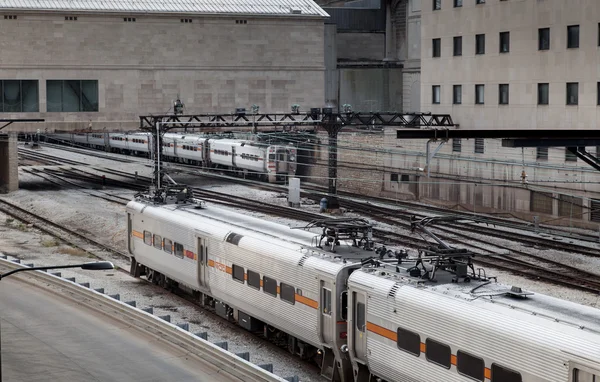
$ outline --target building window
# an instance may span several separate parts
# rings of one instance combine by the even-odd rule
[[[541,50],[549,50],[550,48],[550,28],[540,28],[538,31],[538,49]]]
[[[399,180],[399,174],[397,173],[392,173],[390,177],[390,181],[393,182],[398,182]]]
[[[538,105],[548,105],[549,103],[549,84],[547,83],[539,83],[538,86]]]
[[[440,38],[436,38],[432,40],[432,56],[435,57],[440,57],[441,55],[441,40]]]
[[[482,154],[484,153],[484,138],[475,138],[474,151],[475,153]]]
[[[459,350],[457,353],[457,368],[459,373],[467,376],[479,381],[484,381],[485,375],[485,364],[483,359],[474,356]]]
[[[175,242],[174,245],[174,254],[176,257],[183,258],[184,254],[184,246],[181,244]]]
[[[579,35],[580,29],[579,25],[573,25],[567,27],[567,48],[579,48]]]
[[[192,19],[188,18],[183,18],[185,19],[180,19],[180,22],[183,23],[192,23]]]
[[[484,0],[476,0],[476,4],[485,4],[486,1]]]
[[[15,20],[17,19],[17,16],[15,15],[4,15],[4,19]]]
[[[454,0],[454,7],[462,7],[463,3],[463,1],[461,0]]]
[[[249,270],[247,272],[248,284],[249,286],[254,288],[258,290],[260,290],[260,280],[261,282],[260,274],[256,272]]]
[[[331,315],[331,290],[330,290],[326,288],[322,288],[322,310],[323,314]]]
[[[433,10],[441,10],[441,0],[433,0]]]
[[[407,174],[402,174],[400,178],[400,181],[403,182],[409,182],[410,180],[410,176]]]
[[[484,100],[485,88],[483,84],[477,84],[479,85],[475,85],[475,103],[478,104],[484,104]]]
[[[536,150],[536,160],[540,160],[547,161],[548,159],[548,147],[537,147]]]
[[[280,297],[282,300],[292,304],[295,304],[295,288],[287,284],[281,282],[280,287]]]
[[[245,271],[243,267],[233,264],[232,265],[232,275],[233,279],[239,281],[243,283],[245,280]]]
[[[161,236],[157,235],[154,235],[153,238],[153,244],[156,249],[162,250],[162,240]]]
[[[39,104],[38,81],[34,80],[2,80],[0,82],[2,97],[2,103],[0,112],[10,112],[14,113],[27,112],[39,112]]]
[[[355,317],[356,327],[359,331],[364,333],[365,331],[365,304],[360,302],[356,302],[356,308]]]
[[[78,19],[78,17],[76,16],[65,16],[65,21],[77,21]]]
[[[152,246],[152,233],[148,231],[144,231],[143,233],[144,239],[144,243],[147,245]]]
[[[47,112],[89,112],[98,111],[98,80],[47,80]]]
[[[597,82],[597,105],[600,105],[600,82]]]
[[[266,293],[276,297],[277,295],[277,281],[274,279],[265,276],[264,278],[263,276],[263,291]]]
[[[485,54],[485,34],[478,34],[474,37],[476,37],[476,44],[475,53],[479,55],[484,54]]]
[[[578,105],[578,83],[567,83],[566,88],[566,92],[567,96],[566,103],[568,105]]]
[[[166,239],[166,237],[163,242],[163,248],[164,252],[171,254],[172,254],[173,249],[172,246],[172,242],[170,239]]]
[[[577,157],[576,154],[572,153],[568,148],[565,148],[565,162],[575,162],[577,161]]]
[[[397,345],[398,349],[403,350],[414,355],[418,357],[420,356],[420,347],[421,343],[419,334],[402,328],[397,328]]]
[[[500,53],[508,53],[510,50],[510,32],[500,32],[499,37],[500,42],[499,40],[500,50],[499,48]]]
[[[530,194],[530,211],[535,212],[547,214],[553,214],[553,198],[551,193],[546,193],[531,191]]]
[[[453,38],[453,55],[456,56],[461,56],[462,54],[462,36],[457,36]]]
[[[447,345],[441,343],[428,338],[426,341],[426,359],[430,362],[434,363],[446,368],[446,369],[450,369],[451,365],[451,348]]]
[[[136,22],[136,18],[128,17],[123,19],[125,23],[126,22]]]
[[[455,152],[461,152],[462,146],[461,138],[453,138],[452,141],[452,151]]]
[[[507,84],[500,84],[499,87],[499,104],[501,104],[505,105],[509,104],[509,85]]]
[[[454,85],[453,88],[453,104],[461,104],[462,102],[462,85]]]
[[[435,104],[440,104],[440,92],[441,90],[440,85],[433,85],[432,88],[432,103]]]

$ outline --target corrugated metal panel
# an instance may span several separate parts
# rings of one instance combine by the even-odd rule
[[[336,24],[338,32],[385,32],[385,10],[381,9],[358,9],[336,8],[326,8],[327,13],[330,15],[329,24]]]
[[[300,10],[301,14],[293,14],[294,17],[313,16],[329,17],[327,13],[312,0],[230,0],[226,1],[208,0],[173,0],[166,2],[162,2],[154,0],[100,0],[0,0],[0,9],[21,10],[64,11],[78,11],[119,12],[167,13],[216,14],[249,15],[292,15],[292,10]]]

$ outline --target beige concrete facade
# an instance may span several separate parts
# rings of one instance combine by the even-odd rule
[[[216,112],[229,114],[237,107],[249,107],[255,103],[268,112],[289,111],[291,104],[300,104],[304,109],[324,105],[324,20],[320,18],[209,16],[110,15],[46,13],[16,14],[17,19],[0,19],[0,47],[4,53],[0,66],[0,79],[39,80],[39,113],[3,113],[4,118],[46,118],[46,126],[18,124],[13,130],[93,128],[121,129],[134,128],[139,124],[138,115],[166,113],[178,95],[186,106],[186,113]],[[98,80],[99,111],[70,113],[47,112],[46,80],[73,80]],[[76,16],[77,20],[65,20],[65,16]]]
[[[0,134],[0,193],[6,193],[18,190],[18,163],[17,142],[17,138],[15,134]]]

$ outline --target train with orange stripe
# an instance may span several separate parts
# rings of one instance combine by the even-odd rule
[[[137,199],[127,204],[128,248],[132,258],[131,273],[165,287],[175,287],[193,294],[203,304],[212,306],[218,314],[250,330],[285,342],[289,351],[305,359],[319,359],[322,374],[327,380],[343,382],[428,382],[432,381],[465,382],[600,382],[600,310],[498,283],[481,272],[465,271],[462,263],[454,259],[441,266],[422,257],[391,256],[392,251],[380,251],[355,240],[338,240],[327,228],[320,232],[297,229],[218,207],[193,204],[156,204]]]
[[[272,183],[283,180],[288,176],[293,176],[297,169],[297,147],[290,145],[283,145],[269,144],[243,139],[211,138],[195,134],[167,133],[163,136],[162,153],[163,160],[188,164],[208,169],[220,169],[232,175],[241,175],[258,178]],[[45,138],[54,142],[72,144],[123,154],[149,157],[153,151],[154,147],[151,134],[147,132],[134,132],[130,133],[65,133],[49,134]]]

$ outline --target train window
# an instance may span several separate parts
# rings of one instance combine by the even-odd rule
[[[427,338],[426,341],[426,359],[431,362],[439,365],[448,369],[450,369],[451,365],[451,348],[447,345],[441,343],[431,339]]]
[[[522,378],[521,374],[515,371],[506,368],[497,364],[493,363],[491,367],[491,382],[522,382]],[[574,381],[578,381],[575,378]]]
[[[484,360],[459,350],[457,353],[457,369],[459,373],[479,381],[484,381],[484,373],[485,367]]]
[[[234,280],[240,281],[243,283],[245,278],[244,275],[245,275],[244,268],[240,266],[233,264],[232,267],[232,276]]]
[[[341,317],[343,320],[347,320],[348,298],[348,293],[347,291],[343,291],[341,294]]]
[[[180,258],[183,258],[184,253],[184,249],[183,245],[175,242],[174,245],[174,250],[175,248],[174,255]]]
[[[249,270],[247,271],[248,281],[248,285],[258,290],[260,290],[260,282],[261,278],[259,273]]]
[[[277,281],[274,279],[265,276],[264,278],[263,276],[263,291],[268,294],[272,295],[276,297],[277,295]]]
[[[162,250],[162,240],[161,236],[157,235],[154,235],[153,240],[154,247],[160,250],[161,248]]]
[[[144,231],[144,243],[151,246],[152,244],[152,233],[148,231]]]
[[[281,282],[280,287],[280,298],[283,300],[292,304],[295,304],[295,288],[287,284]]]
[[[600,382],[600,373],[596,374],[593,374],[593,372],[584,370],[578,368],[574,368],[573,371],[573,377],[572,381],[575,382]]]
[[[420,338],[419,334],[402,328],[397,328],[397,345],[398,349],[403,350],[414,355],[418,357],[420,356]]]
[[[365,304],[363,303],[357,302],[356,307],[356,326],[359,331],[364,332],[365,332]]]
[[[330,290],[326,288],[322,288],[322,311],[324,314],[331,315],[331,290]]]
[[[172,241],[169,239],[165,239],[167,238],[163,239],[163,250],[167,253],[172,254]]]

